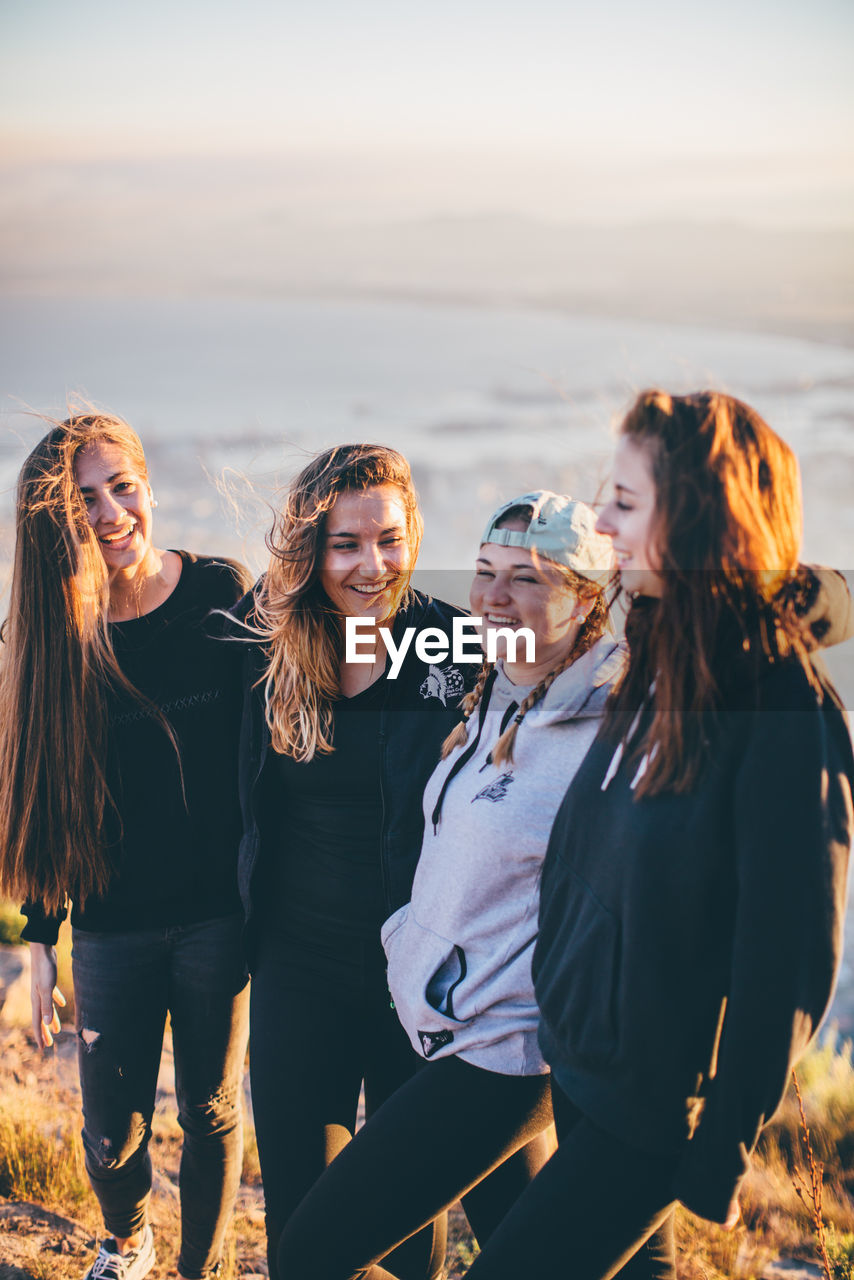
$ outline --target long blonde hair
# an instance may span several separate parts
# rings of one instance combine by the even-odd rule
[[[266,645],[267,667],[263,678],[267,719],[275,751],[303,762],[332,751],[332,703],[340,694],[339,671],[344,652],[343,618],[324,594],[319,578],[328,515],[340,494],[391,484],[399,491],[406,514],[406,530],[410,568],[396,580],[393,607],[396,612],[405,597],[421,539],[423,526],[408,461],[398,452],[383,445],[351,444],[333,447],[317,456],[292,482],[282,511],[276,514],[266,543],[271,553],[270,565],[255,600],[253,633]]]
[[[62,909],[67,891],[73,889],[80,903],[105,891],[112,871],[103,834],[105,814],[112,805],[106,773],[108,691],[123,690],[141,698],[119,669],[108,632],[109,576],[73,470],[79,453],[89,445],[112,444],[120,448],[144,481],[148,474],[141,440],[125,421],[111,415],[86,412],[56,424],[27,457],[18,479],[16,513],[16,539],[9,615],[2,629],[3,648],[0,669],[0,889],[8,895],[42,903],[50,913]]]

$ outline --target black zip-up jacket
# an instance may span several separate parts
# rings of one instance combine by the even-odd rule
[[[465,611],[411,589],[391,628],[398,645],[405,628],[438,628],[448,635],[449,655],[445,661],[430,664],[420,661],[411,642],[397,679],[385,679],[385,700],[380,715],[381,794],[382,798],[381,868],[387,915],[408,901],[422,840],[423,824],[421,801],[426,782],[438,762],[442,742],[460,720],[459,699],[473,686],[480,665],[476,663],[453,665],[451,647],[452,618],[467,616]],[[239,786],[244,828],[239,850],[238,877],[250,945],[254,899],[253,884],[263,846],[259,782],[272,744],[265,718],[263,683],[257,684],[266,669],[263,645],[247,642],[244,672],[244,703],[240,748]],[[252,622],[253,590],[233,609],[236,622]],[[230,634],[237,636],[250,634],[238,626]]]
[[[847,863],[852,832],[854,761],[845,716],[829,686],[820,700],[799,663],[789,660],[770,667],[755,691],[727,711],[710,747],[708,764],[692,792],[635,798],[638,757],[615,757],[615,741],[600,734],[579,770],[555,819],[542,875],[539,937],[533,962],[542,1049],[559,1086],[594,1123],[645,1150],[671,1153],[675,1172],[671,1195],[705,1218],[723,1222],[761,1130],[780,1103],[794,1063],[809,1042],[828,1007],[841,955]]]

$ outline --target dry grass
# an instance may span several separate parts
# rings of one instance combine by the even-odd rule
[[[61,1206],[63,1210],[75,1211],[91,1196],[83,1162],[83,1152],[77,1124],[70,1121],[67,1113],[48,1107],[39,1108],[37,1122],[30,1118],[31,1104],[25,1110],[19,1105],[5,1108],[0,1118],[0,1196]]]
[[[20,913],[15,905],[10,902],[0,899],[0,944],[15,945],[21,942],[20,933],[26,922],[24,917]]]
[[[743,1223],[731,1234],[680,1210],[677,1217],[677,1238],[681,1254],[680,1280],[748,1280],[761,1275],[768,1262],[781,1255],[817,1262],[815,1235],[808,1209],[795,1192],[796,1170],[808,1179],[800,1135],[800,1118],[795,1090],[791,1087],[779,1112],[765,1132],[741,1197]],[[813,1049],[797,1068],[814,1155],[824,1166],[823,1217],[830,1229],[828,1252],[834,1264],[834,1280],[854,1280],[851,1270],[854,1251],[854,1068],[850,1041],[840,1042],[832,1027],[821,1045]]]
[[[71,1241],[58,1229],[26,1263],[25,1275],[63,1280],[78,1280],[99,1229],[99,1214],[85,1178],[79,1134],[79,1101],[72,1087],[73,1043],[63,1035],[60,1047],[68,1071],[57,1072],[57,1058],[41,1058],[27,1045],[22,1031],[12,1034],[17,1067],[4,1073],[0,1128],[0,1195],[16,1201],[35,1201],[80,1224]],[[814,1239],[807,1211],[795,1192],[792,1170],[803,1165],[796,1098],[791,1093],[766,1133],[741,1197],[743,1222],[732,1234],[680,1210],[676,1216],[680,1280],[758,1280],[771,1260],[781,1255],[815,1261]],[[800,1064],[799,1073],[815,1155],[824,1165],[824,1210],[834,1280],[854,1280],[854,1072],[850,1046],[831,1035]],[[151,1153],[157,1171],[151,1209],[160,1258],[151,1280],[164,1280],[172,1273],[179,1232],[177,1181],[181,1136],[173,1111],[161,1101],[155,1114]],[[257,1149],[251,1128],[247,1133],[241,1192],[227,1250],[226,1280],[263,1268],[264,1234]],[[451,1215],[448,1280],[461,1280],[476,1251],[461,1212]]]
[[[261,1174],[257,1142],[254,1129],[247,1124],[244,1136],[244,1149],[241,1179],[244,1185],[261,1189]]]
[[[29,1133],[25,1136],[21,1158],[13,1157],[16,1179],[8,1193],[13,1198],[49,1205],[53,1212],[72,1218],[81,1230],[69,1233],[71,1246],[67,1253],[55,1232],[41,1236],[31,1258],[25,1254],[25,1272],[40,1280],[42,1273],[54,1280],[78,1280],[92,1258],[97,1238],[103,1232],[99,1212],[83,1172],[79,1137],[72,1131],[56,1132],[56,1154],[53,1158],[42,1137],[32,1141]],[[180,1142],[172,1122],[155,1119],[152,1153],[156,1171],[149,1215],[155,1234],[158,1260],[150,1280],[173,1280],[180,1235],[180,1222],[177,1182]],[[241,1193],[225,1247],[223,1280],[233,1280],[257,1269],[265,1253],[263,1216],[255,1203]],[[0,1124],[0,1142],[9,1143],[9,1132]],[[41,1161],[35,1170],[28,1158],[31,1154]],[[6,1260],[7,1252],[1,1245],[0,1259]]]
[[[854,1233],[846,1232],[841,1234],[832,1227],[828,1231],[828,1252],[833,1270],[834,1280],[854,1280]]]
[[[0,1264],[0,1273],[39,1280],[78,1280],[91,1262],[97,1237],[102,1233],[100,1213],[83,1168],[74,1037],[60,1035],[55,1051],[39,1056],[22,1030],[7,1032],[0,1114]],[[160,1096],[154,1115],[151,1151],[155,1172],[150,1214],[157,1242],[158,1261],[151,1280],[173,1280],[180,1235],[178,1176],[182,1135],[174,1111],[174,1101]],[[238,1280],[239,1276],[259,1270],[266,1251],[254,1138],[250,1130],[245,1167],[256,1185],[242,1185],[226,1246],[224,1280]],[[28,1202],[51,1210],[42,1219],[61,1214],[59,1221],[41,1221],[29,1211]]]

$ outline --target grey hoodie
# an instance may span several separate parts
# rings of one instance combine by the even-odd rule
[[[489,753],[530,688],[512,685],[500,663],[468,727],[468,744],[440,763],[427,784],[424,798],[425,834],[410,901],[386,921],[381,934],[388,959],[388,984],[400,1019],[416,1051],[428,1059],[456,1054],[467,1062],[502,1074],[531,1075],[548,1071],[537,1044],[538,1015],[531,974],[531,957],[537,930],[540,871],[555,814],[574,775],[595,736],[610,687],[623,668],[624,650],[612,637],[604,637],[554,681],[545,698],[527,714],[516,735],[513,764],[496,767]]]

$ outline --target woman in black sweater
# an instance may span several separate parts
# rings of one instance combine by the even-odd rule
[[[87,1275],[94,1280],[139,1280],[154,1267],[154,1243],[145,1215],[152,1175],[148,1147],[165,1019],[171,1013],[179,1118],[184,1134],[180,1179],[182,1234],[178,1271],[185,1280],[203,1280],[218,1273],[225,1231],[240,1178],[242,1147],[240,1091],[248,1018],[236,861],[240,822],[236,775],[241,698],[239,654],[215,638],[206,620],[211,610],[231,607],[246,586],[240,565],[157,548],[152,542],[152,497],[142,444],[125,422],[107,415],[84,414],[60,423],[34,448],[19,476],[14,577],[0,672],[0,881],[5,892],[26,898],[33,981],[33,1020],[37,1043],[49,1048],[58,1029],[55,944],[68,899],[72,900],[73,962],[86,1167],[109,1233]]]
[[[428,658],[412,642],[399,667],[390,660],[408,630],[451,639],[454,621],[462,611],[410,588],[420,539],[421,519],[408,464],[399,453],[382,445],[354,444],[329,449],[312,460],[295,479],[269,539],[272,554],[268,572],[238,611],[243,633],[261,642],[245,645],[247,666],[240,777],[245,826],[239,865],[252,973],[252,1098],[266,1205],[270,1275],[277,1276],[276,1247],[285,1221],[354,1133],[361,1084],[370,1116],[420,1065],[391,1005],[379,929],[386,916],[408,901],[423,834],[422,793],[445,739],[460,719],[459,700],[474,683],[479,663],[455,664],[452,653]],[[403,1280],[423,1280],[441,1274],[444,1252],[443,1215],[396,1248],[391,1265]],[[549,1155],[549,1142],[538,1134],[482,1190],[495,1221]],[[363,624],[360,662],[347,661],[345,635],[349,619]]]
[[[797,462],[789,449],[748,405],[714,392],[676,398],[657,391],[641,394],[622,425],[612,496],[598,527],[612,537],[624,587],[631,593],[628,670],[606,713],[605,723],[558,811],[545,863],[534,970],[544,1055],[551,1066],[560,1148],[472,1266],[477,1280],[554,1272],[558,1261],[575,1280],[604,1280],[616,1273],[680,1201],[699,1215],[732,1228],[739,1217],[738,1190],[759,1134],[782,1099],[793,1064],[813,1037],[829,1002],[840,958],[854,781],[851,741],[837,695],[811,662],[804,642],[802,576],[797,569],[801,519]]]

